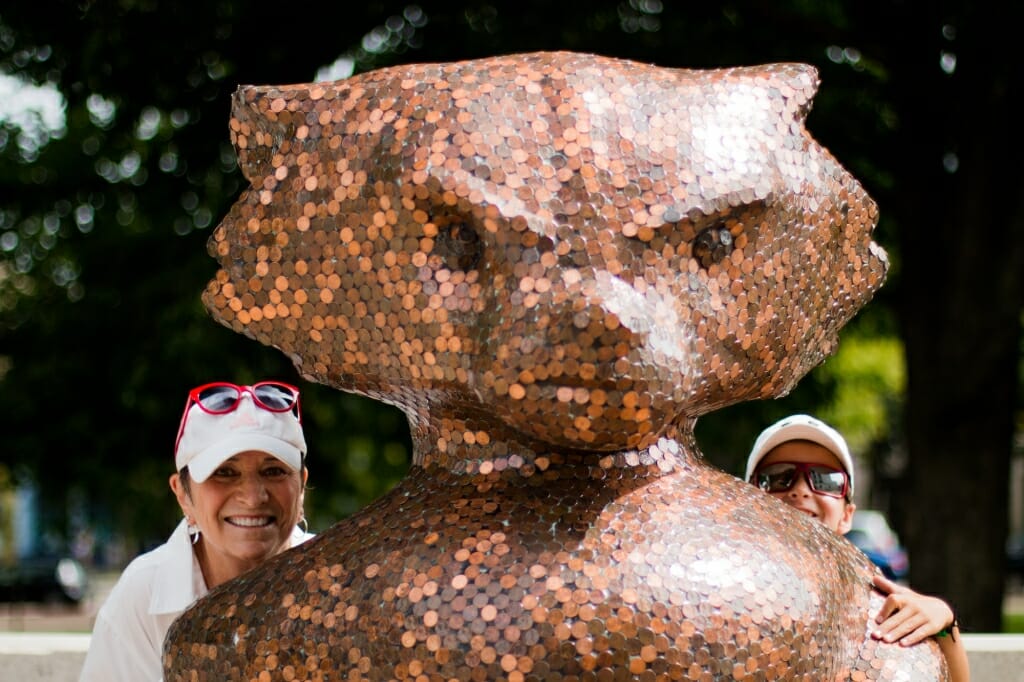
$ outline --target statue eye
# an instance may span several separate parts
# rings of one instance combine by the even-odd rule
[[[716,224],[701,231],[695,238],[692,249],[693,256],[697,258],[703,268],[707,269],[713,264],[721,261],[732,251],[733,237],[728,228],[721,224]]]
[[[439,226],[430,261],[439,261],[448,270],[471,270],[479,262],[481,255],[481,245],[480,238],[476,231],[464,221],[454,220],[444,225]]]

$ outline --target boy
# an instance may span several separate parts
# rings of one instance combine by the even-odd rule
[[[853,462],[845,439],[834,429],[813,417],[798,414],[787,417],[766,428],[756,440],[747,461],[746,480],[796,509],[817,519],[838,534],[849,532],[856,506],[852,501],[854,482]],[[879,573],[874,580],[875,587],[887,597],[875,619],[878,626],[872,634],[875,638],[909,647],[931,636],[935,636],[947,661],[952,682],[969,682],[968,660],[954,612],[943,599],[921,594],[888,580]]]

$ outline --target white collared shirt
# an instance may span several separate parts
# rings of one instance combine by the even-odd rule
[[[186,523],[183,519],[165,544],[134,559],[124,570],[97,615],[89,648],[78,682],[157,682],[163,678],[162,651],[164,638],[172,622],[197,600],[208,592],[197,558],[194,554]],[[294,547],[313,536],[296,527],[293,531],[290,546]]]

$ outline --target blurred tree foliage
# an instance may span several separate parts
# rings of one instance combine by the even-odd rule
[[[916,586],[952,595],[975,629],[998,629],[1007,481],[1018,394],[1024,259],[1019,163],[1001,171],[999,161],[1020,159],[1020,135],[1006,115],[1019,109],[1021,61],[1012,50],[1021,9],[963,0],[914,9],[908,3],[781,0],[776,2],[672,3],[655,0],[389,2],[276,4],[223,0],[196,2],[117,0],[101,3],[7,3],[0,15],[0,118],[0,417],[4,435],[0,464],[40,489],[49,529],[66,538],[86,524],[131,540],[131,551],[161,540],[178,517],[166,484],[183,397],[194,384],[221,378],[243,382],[271,376],[300,383],[311,456],[310,514],[319,530],[389,489],[408,467],[410,447],[405,419],[395,408],[301,381],[285,356],[216,325],[200,305],[199,294],[216,269],[204,242],[243,187],[227,132],[230,95],[240,83],[282,83],[334,78],[395,63],[452,60],[531,50],[568,49],[691,68],[787,61],[814,63],[823,82],[807,127],[868,187],[883,209],[876,239],[888,248],[894,264],[888,285],[843,334],[840,350],[783,400],[743,404],[708,415],[698,423],[698,437],[710,460],[737,474],[752,440],[763,425],[794,410],[812,411],[837,424],[863,454],[905,453],[884,481],[896,486],[895,522],[909,540]],[[984,502],[965,483],[976,473],[985,462]]]

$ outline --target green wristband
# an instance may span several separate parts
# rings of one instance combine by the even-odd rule
[[[947,636],[953,636],[953,629],[959,627],[958,619],[954,613],[954,619],[952,623],[935,634],[935,637],[939,638],[943,638]]]

